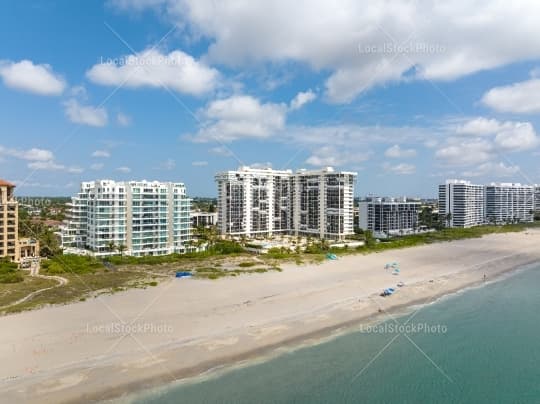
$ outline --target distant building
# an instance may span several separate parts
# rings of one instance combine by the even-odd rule
[[[295,173],[289,170],[257,169],[242,167],[235,171],[229,171],[216,174],[215,178],[218,188],[218,227],[221,233],[234,236],[271,236],[275,234],[289,234],[311,236],[328,239],[339,239],[354,233],[353,218],[353,198],[356,173],[348,172],[337,172],[330,168],[310,171],[300,170]]]
[[[540,185],[538,184],[537,184],[533,187],[535,187],[535,197],[534,195],[535,203],[535,211],[538,216],[540,213]]]
[[[217,223],[217,212],[210,212],[190,211],[191,224],[193,228],[215,226]]]
[[[496,224],[524,222],[532,222],[534,219],[534,186],[522,185],[518,183],[492,183],[485,186],[485,213],[487,222]]]
[[[22,263],[28,258],[39,257],[39,243],[36,239],[30,238],[23,238],[19,239],[18,234],[18,228],[19,224],[18,215],[18,203],[14,195],[15,185],[0,179],[0,258],[7,258],[13,262]]]
[[[18,240],[19,254],[19,259],[22,264],[28,259],[36,257],[39,257],[39,251],[40,245],[38,240],[33,238],[22,238]]]
[[[409,234],[418,230],[419,224],[419,210],[421,205],[421,201],[409,201],[405,198],[391,198],[369,197],[359,202],[359,227],[363,230],[371,230],[376,237],[380,237]]]
[[[106,255],[117,254],[118,247],[125,248],[124,254],[133,256],[154,255],[163,255],[173,253],[182,253],[187,252],[191,238],[190,200],[186,195],[186,189],[183,183],[136,181],[117,182],[110,180],[82,182],[80,191],[68,206],[67,220],[61,231],[62,247],[71,251],[84,250],[94,255]]]
[[[0,257],[7,257],[12,261],[19,262],[18,239],[18,203],[14,196],[15,185],[3,180],[0,180]]]
[[[439,213],[442,221],[449,227],[470,227],[483,224],[485,223],[485,197],[483,185],[475,185],[468,181],[458,180],[447,180],[445,184],[439,186]]]

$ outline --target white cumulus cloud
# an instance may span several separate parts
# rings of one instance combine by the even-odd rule
[[[76,99],[70,99],[64,103],[66,115],[71,122],[84,125],[96,127],[102,127],[106,125],[108,121],[108,115],[106,109],[102,107],[97,107],[81,105]]]
[[[216,140],[227,142],[243,138],[266,138],[279,131],[284,128],[287,108],[286,104],[266,103],[262,103],[257,99],[253,97],[244,95],[235,95],[228,98],[213,101],[202,111],[203,123],[196,135],[194,135],[194,140],[202,142]]]
[[[492,178],[509,177],[514,176],[520,172],[519,166],[515,165],[506,165],[502,162],[496,163],[492,162],[488,162],[479,165],[473,169],[465,171],[461,174],[465,177],[488,177]]]
[[[532,79],[506,86],[496,87],[491,89],[484,94],[482,98],[482,103],[495,110],[501,112],[506,112],[518,114],[529,114],[540,113],[540,79],[532,78]]]
[[[332,102],[345,103],[373,87],[389,82],[408,79],[451,80],[473,73],[520,61],[540,58],[540,25],[537,17],[540,13],[540,2],[533,0],[518,0],[513,2],[456,0],[451,2],[442,2],[437,0],[415,1],[400,1],[374,0],[367,2],[344,0],[327,1],[323,0],[298,1],[280,0],[271,1],[159,0],[111,0],[122,10],[141,10],[148,7],[154,8],[178,24],[187,27],[186,32],[191,33],[194,40],[201,39],[210,43],[205,60],[238,68],[260,63],[281,63],[290,61],[309,66],[314,72],[328,72],[325,85],[327,99]]]
[[[540,140],[531,122],[503,121],[481,117],[475,117],[450,128],[450,135],[445,142],[439,145],[435,153],[436,160],[443,165],[467,167],[476,167],[480,166],[486,169],[491,167],[502,176],[514,166],[500,166],[494,161],[502,155],[531,150],[539,146]],[[482,172],[478,168],[467,172]]]
[[[393,145],[385,151],[385,156],[391,158],[411,158],[416,156],[416,150],[414,149],[403,149],[398,145]]]
[[[117,124],[123,127],[126,127],[130,125],[131,123],[131,117],[123,113],[118,113],[116,117]]]
[[[410,175],[415,173],[416,169],[415,165],[407,163],[401,163],[394,165],[390,165],[392,164],[384,163],[383,167],[385,171],[399,175]]]
[[[495,138],[495,143],[499,148],[512,151],[516,151],[529,150],[538,146],[539,142],[539,139],[531,123],[527,122],[515,122],[513,125],[498,132]]]
[[[155,169],[168,171],[173,170],[176,166],[176,162],[174,159],[168,158],[160,163]]]
[[[5,85],[12,88],[40,95],[50,96],[59,95],[63,92],[66,86],[64,79],[53,71],[50,65],[46,64],[35,64],[29,60],[23,60],[19,62],[5,61],[0,61],[0,75]]]
[[[193,161],[192,164],[192,166],[196,166],[200,167],[203,166],[207,166],[208,164],[208,162],[206,161]]]
[[[499,131],[503,127],[502,123],[495,119],[490,119],[483,117],[477,117],[466,122],[462,124],[457,127],[456,132],[460,134],[473,135],[480,136],[487,135],[491,135]]]
[[[99,158],[109,158],[111,155],[109,151],[105,150],[97,150],[92,153],[92,157]]]
[[[306,161],[307,164],[317,167],[331,166],[340,167],[347,165],[354,165],[368,160],[371,154],[370,152],[355,152],[351,150],[343,149],[333,146],[324,146],[314,149]]]
[[[290,108],[291,110],[295,110],[299,109],[306,104],[311,102],[315,100],[317,96],[311,89],[310,90],[303,92],[299,92],[293,99],[290,103]]]
[[[445,165],[458,166],[464,166],[482,163],[491,160],[494,156],[493,144],[489,141],[484,139],[464,139],[450,138],[447,144],[436,151],[435,154],[436,159],[441,163]]]
[[[201,95],[214,89],[217,84],[219,76],[218,71],[195,59],[191,56],[179,50],[172,51],[168,54],[163,54],[154,49],[147,49],[135,55],[126,56],[119,60],[107,61],[95,65],[88,70],[86,74],[91,81],[98,84],[110,86],[125,86],[130,88],[147,87],[161,88],[165,87],[181,93],[196,95]]]

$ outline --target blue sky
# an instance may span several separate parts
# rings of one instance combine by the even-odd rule
[[[244,165],[299,169],[332,165],[339,169],[358,172],[357,194],[436,196],[436,185],[448,178],[463,178],[482,183],[494,181],[540,183],[538,120],[540,109],[540,28],[534,18],[540,11],[536,1],[500,2],[423,2],[366,2],[334,1],[286,2],[186,0],[123,0],[78,2],[66,1],[3,1],[0,16],[0,131],[0,177],[16,183],[18,195],[69,195],[75,193],[80,181],[105,178],[184,181],[191,196],[215,196],[214,173]]]

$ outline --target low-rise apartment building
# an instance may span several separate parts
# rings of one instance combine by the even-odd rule
[[[211,212],[191,211],[190,213],[191,223],[193,228],[202,227],[206,227],[215,226],[217,223],[217,212]]]

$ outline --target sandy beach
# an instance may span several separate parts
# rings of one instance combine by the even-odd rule
[[[540,260],[540,230],[529,230],[521,233],[494,234],[478,239],[458,241],[364,255],[347,256],[318,265],[285,265],[281,273],[275,272],[223,278],[218,280],[172,279],[154,288],[124,292],[64,306],[50,307],[0,318],[0,379],[1,385],[0,402],[56,403],[98,401],[196,375],[217,367],[271,354],[279,347],[299,345],[364,322],[385,319],[409,306],[426,304],[444,295],[484,282],[484,274],[488,281],[516,268]],[[395,286],[400,280],[406,284],[392,296],[384,298],[378,295],[383,288]],[[398,261],[402,272],[397,276],[384,269],[385,263]]]

